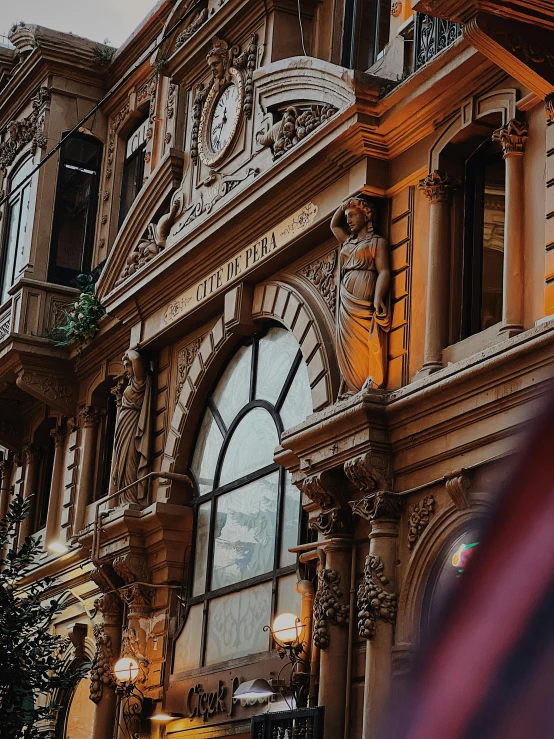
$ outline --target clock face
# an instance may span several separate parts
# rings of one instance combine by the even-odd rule
[[[214,107],[209,130],[209,140],[210,146],[214,154],[219,154],[228,144],[234,132],[236,120],[239,112],[240,98],[239,88],[234,84],[229,84],[220,95]]]

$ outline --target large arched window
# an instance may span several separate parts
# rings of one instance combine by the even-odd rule
[[[31,226],[30,217],[31,179],[22,184],[32,170],[32,160],[30,157],[19,166],[10,179],[9,188],[11,194],[8,204],[7,226],[4,235],[4,241],[2,257],[2,282],[0,304],[4,303],[9,297],[8,291],[12,287],[23,264],[25,249],[28,239],[28,233]]]
[[[197,490],[194,558],[189,589],[189,609],[184,629],[176,643],[173,672],[177,673],[223,662],[270,649],[269,636],[262,630],[277,610],[297,610],[296,577],[296,556],[287,550],[298,543],[301,509],[299,492],[284,469],[273,462],[273,455],[283,430],[301,422],[312,412],[312,401],[307,369],[294,336],[284,329],[273,327],[265,334],[240,347],[227,366],[209,399],[200,427],[190,469]]]

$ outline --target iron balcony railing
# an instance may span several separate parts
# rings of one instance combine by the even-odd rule
[[[251,739],[323,739],[324,707],[315,707],[313,708],[305,708],[288,711],[262,714],[253,717],[251,723]]]
[[[416,71],[457,40],[462,34],[462,26],[456,23],[428,16],[421,13],[416,13],[414,38],[415,48],[414,71]]]

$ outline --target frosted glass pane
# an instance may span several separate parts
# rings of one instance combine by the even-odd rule
[[[284,329],[273,328],[259,341],[259,349],[256,388],[256,398],[266,400],[272,404],[276,403],[295,358],[299,350],[299,346],[293,334]]]
[[[211,506],[211,500],[199,506],[198,512],[194,569],[193,586],[193,596],[204,593],[205,589],[207,561]]]
[[[197,481],[199,494],[202,495],[212,490],[213,486],[216,466],[223,439],[222,435],[216,423],[210,410],[208,409],[205,414],[198,437],[191,467],[193,473]]]
[[[197,669],[200,665],[200,655],[202,631],[202,624],[203,604],[201,603],[191,607],[184,627],[176,641],[175,646],[173,673],[178,673],[188,670]]]
[[[209,611],[206,664],[210,665],[228,660],[266,651],[270,648],[268,634],[263,632],[263,626],[270,623],[272,584],[269,582],[210,601]]]
[[[284,429],[288,429],[304,421],[313,411],[311,391],[306,364],[302,361],[299,366],[294,379],[281,409],[280,413]]]
[[[287,472],[286,479],[283,518],[283,532],[281,540],[281,545],[280,566],[282,567],[296,563],[296,555],[287,551],[291,547],[297,546],[298,542],[298,531],[300,507],[300,492],[296,486],[292,484],[290,475]]]
[[[301,597],[296,588],[298,580],[296,573],[278,579],[277,615],[286,612],[295,614],[299,619],[301,614]]]
[[[277,471],[270,475],[217,498],[217,505],[213,570],[211,588],[213,590],[240,582],[273,570],[276,529],[279,474]]]
[[[212,398],[226,426],[229,427],[239,410],[250,401],[251,360],[252,356],[252,346],[247,346],[239,349],[227,367],[213,394]]]
[[[227,449],[221,471],[219,487],[273,463],[274,448],[279,444],[277,429],[273,420],[269,413],[262,408],[253,408],[241,421],[236,428]]]

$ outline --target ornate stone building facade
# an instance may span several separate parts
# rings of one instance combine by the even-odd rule
[[[72,639],[66,662],[91,664],[90,685],[81,684],[45,730],[59,739],[103,739],[114,736],[125,703],[117,695],[113,664],[120,655],[137,661],[136,689],[144,696],[140,737],[264,737],[293,721],[324,739],[375,738],[392,681],[409,672],[414,652],[428,634],[445,596],[479,540],[479,522],[495,502],[495,490],[551,383],[554,339],[553,193],[554,111],[553,19],[538,0],[420,0],[416,3],[332,0],[161,0],[119,51],[31,24],[12,29],[11,48],[0,47],[0,216],[1,240],[0,375],[1,513],[14,493],[33,496],[32,514],[18,535],[42,534],[45,554],[27,580],[53,574],[66,604],[55,628]],[[50,338],[72,309],[82,322],[77,276],[91,273],[105,313],[95,337],[82,345],[58,346]],[[297,614],[302,632],[293,677],[266,628],[282,611]],[[232,695],[254,679],[266,680],[274,695],[243,699]]]

